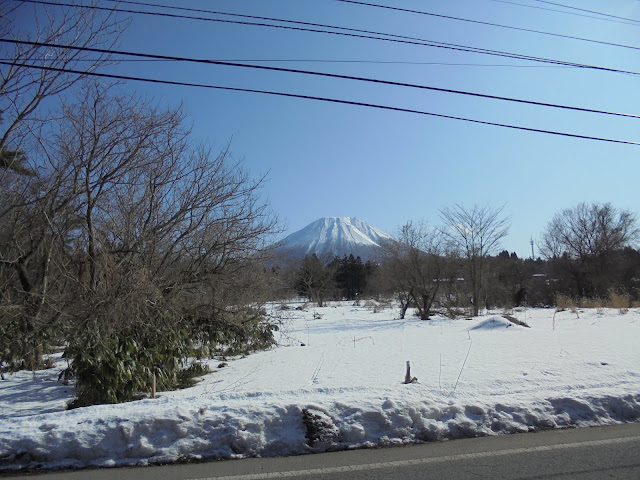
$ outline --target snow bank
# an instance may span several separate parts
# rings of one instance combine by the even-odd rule
[[[52,390],[51,373],[39,372],[41,379],[15,376],[0,384],[0,469],[108,466],[165,462],[189,459],[285,455],[337,449],[391,445],[573,426],[585,426],[634,421],[640,418],[640,355],[634,341],[640,332],[640,312],[634,311],[622,316],[614,310],[601,314],[585,311],[579,317],[563,311],[553,318],[553,310],[535,310],[515,313],[532,327],[522,328],[495,315],[469,320],[393,320],[391,310],[376,313],[342,304],[336,308],[311,309],[291,319],[278,348],[232,361],[189,390],[162,393],[162,397],[124,404],[89,407],[59,412],[64,385],[50,392],[51,400],[42,397],[40,414],[33,393],[45,383]],[[403,385],[405,360],[411,360],[412,373],[420,378],[418,383]],[[20,383],[26,388],[23,403],[17,393]],[[313,319],[313,313],[320,313],[323,318]]]
[[[380,396],[356,403],[345,403],[335,398],[323,399],[311,394],[298,397],[296,403],[283,403],[281,399],[248,399],[225,408],[215,400],[200,399],[187,405],[176,399],[146,400],[135,406],[94,407],[76,410],[59,415],[40,415],[17,421],[4,422],[0,428],[0,455],[2,468],[39,467],[52,468],[142,464],[190,459],[285,455],[344,448],[396,445],[419,441],[431,441],[572,426],[586,426],[636,420],[640,417],[640,394],[614,394],[603,392],[599,395],[559,396],[546,399],[508,400],[502,403],[446,401],[408,391],[405,396]],[[303,410],[313,413],[322,432],[313,439],[305,425]]]

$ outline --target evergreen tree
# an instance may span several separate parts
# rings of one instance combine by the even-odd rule
[[[361,295],[367,283],[367,271],[360,257],[355,257],[351,253],[348,258],[346,254],[342,259],[338,261],[338,267],[336,273],[336,282],[337,286],[340,290],[343,297],[350,300],[356,299],[358,295]]]

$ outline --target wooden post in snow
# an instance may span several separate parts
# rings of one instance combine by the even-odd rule
[[[412,377],[410,371],[410,361],[406,361],[406,372],[404,384],[415,383],[418,379],[416,377]]]

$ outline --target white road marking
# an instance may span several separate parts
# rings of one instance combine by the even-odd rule
[[[482,452],[416,459],[365,464],[321,468],[302,470],[227,476],[200,478],[191,480],[262,480],[303,476],[320,475],[354,472],[411,466],[425,465],[460,460],[479,459],[527,453],[535,453],[556,450],[563,450],[587,447],[621,444],[640,441],[640,436],[631,436],[631,437],[560,444]]]

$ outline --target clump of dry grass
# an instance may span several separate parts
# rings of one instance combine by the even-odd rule
[[[364,304],[364,307],[371,310],[374,313],[379,313],[383,308],[384,307],[377,302],[373,300],[366,300]]]
[[[579,314],[577,309],[576,302],[570,297],[563,294],[556,294],[556,309],[554,315],[554,330],[555,328],[555,313],[561,312],[569,309],[571,313],[575,314],[579,319]]]
[[[640,307],[640,302],[632,301],[631,297],[627,294],[621,294],[611,290],[606,298],[595,297],[591,298],[581,298],[576,301],[570,297],[560,294],[556,294],[556,311],[560,312],[569,309],[576,314],[576,307],[595,309],[599,315],[604,314],[604,308],[615,308],[622,314],[628,313],[629,308],[635,308]]]
[[[577,308],[575,303],[572,298],[563,294],[556,294],[556,311],[561,312],[559,311],[564,311],[568,309],[573,313],[577,313]]]
[[[471,313],[470,309],[465,308],[461,308],[449,306],[447,307],[446,308],[446,313],[445,313],[448,318],[453,319],[465,317],[470,317]]]
[[[621,314],[626,314],[632,302],[629,296],[624,294],[619,294],[615,292],[610,292],[610,299],[612,308],[618,309]]]
[[[596,313],[599,315],[604,315],[604,309],[607,302],[601,298],[597,297],[591,298],[583,298],[579,299],[579,304],[581,308],[596,309]]]
[[[589,308],[602,309],[606,306],[606,302],[603,298],[595,297],[593,298],[581,298],[579,303],[582,308]]]
[[[373,313],[378,313],[383,311],[383,310],[392,308],[393,304],[392,299],[384,297],[380,297],[376,299],[369,299],[365,304],[366,307],[371,308]]]

